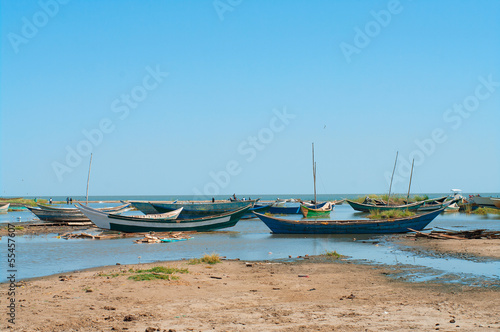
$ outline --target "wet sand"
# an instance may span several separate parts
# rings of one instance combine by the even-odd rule
[[[500,259],[500,239],[462,239],[464,240],[448,239],[445,240],[439,239],[417,238],[413,237],[402,236],[392,240],[401,245],[407,246],[416,250],[459,256],[480,257],[485,258]]]
[[[204,264],[190,265],[185,261],[103,267],[90,270],[40,278],[20,283],[17,292],[18,304],[14,331],[235,331],[432,331],[482,331],[500,329],[499,289],[472,288],[468,286],[409,283],[392,279],[386,275],[393,271],[386,268],[352,264],[324,256],[320,256],[292,263],[247,263],[240,261],[226,261],[213,265]],[[135,281],[127,278],[135,274],[134,269],[147,269],[155,266],[164,266],[188,269],[189,273],[177,274],[178,280]],[[7,284],[1,284],[1,293],[6,294]],[[1,328],[5,327],[6,319],[2,319]]]

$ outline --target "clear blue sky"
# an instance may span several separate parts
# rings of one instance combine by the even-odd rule
[[[1,118],[1,196],[42,195],[84,195],[91,150],[93,154],[91,186],[92,195],[167,195],[203,193],[289,194],[312,193],[311,143],[315,142],[319,193],[376,193],[388,191],[387,173],[391,173],[396,151],[400,151],[394,191],[406,192],[409,176],[404,162],[416,157],[412,191],[425,193],[446,192],[455,187],[468,192],[500,192],[500,1],[236,1],[87,1],[75,0],[1,1],[1,49],[0,96]]]

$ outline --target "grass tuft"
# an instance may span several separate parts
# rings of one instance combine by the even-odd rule
[[[395,210],[388,210],[380,211],[372,210],[368,216],[366,216],[370,219],[391,219],[407,217],[415,215],[415,213],[411,211],[404,209],[406,210],[397,210],[393,209]]]
[[[325,251],[325,255],[333,259],[339,259],[344,256],[340,254],[339,254],[335,251],[331,252],[333,251]]]
[[[485,207],[480,207],[475,210],[471,212],[474,214],[481,215],[493,214],[500,215],[500,209],[491,208]]]
[[[192,265],[204,263],[213,265],[214,264],[221,263],[221,260],[219,254],[214,253],[210,255],[206,254],[201,258],[196,258],[189,260],[188,264]]]
[[[391,194],[390,201],[391,205],[402,205],[407,204],[406,201],[406,195],[397,194],[393,194],[392,196]],[[408,203],[412,203],[429,199],[428,195],[410,195]],[[378,194],[371,194],[367,197],[374,199],[382,200],[387,203],[388,197],[389,199],[388,194],[376,195]],[[351,200],[362,204],[367,196],[360,196]]]

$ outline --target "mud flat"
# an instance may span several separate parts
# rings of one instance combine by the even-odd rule
[[[388,268],[354,264],[325,256],[319,256],[295,262],[260,262],[226,261],[213,265],[201,263],[193,265],[186,261],[167,262],[136,265],[116,265],[19,282],[16,294],[16,324],[8,329],[14,331],[236,331],[428,331],[434,330],[451,331],[490,331],[500,328],[499,289],[454,285],[409,283],[392,279],[386,276],[394,271]],[[144,275],[171,279],[137,280],[130,279],[148,279]],[[1,284],[1,293],[6,295],[8,284]],[[175,272],[166,276],[162,272],[166,267]],[[6,319],[2,319],[1,328],[6,329]]]

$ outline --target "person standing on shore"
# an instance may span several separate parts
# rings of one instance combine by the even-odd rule
[[[52,204],[52,198],[49,199],[49,204]]]
[[[69,205],[70,201],[68,196],[66,200],[68,205]]]

